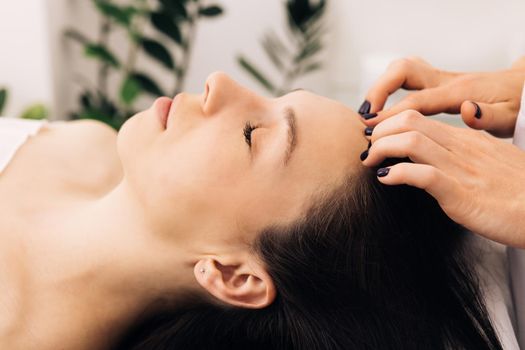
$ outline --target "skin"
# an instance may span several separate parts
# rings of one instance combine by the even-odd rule
[[[431,115],[441,113],[460,113],[466,125],[474,129],[485,130],[498,137],[512,137],[521,100],[521,95],[525,79],[525,57],[518,59],[509,69],[493,72],[451,72],[438,69],[418,57],[409,57],[394,61],[389,66],[386,71],[368,91],[366,98],[371,104],[370,112],[379,114],[375,117],[364,121],[368,126],[373,127],[383,120],[387,119],[405,110],[416,110],[425,115]],[[384,110],[388,96],[401,88],[408,90],[416,90],[397,103]],[[482,117],[477,119],[475,103],[480,107]]]
[[[483,132],[453,127],[426,118],[422,115],[444,112],[455,113],[460,112],[466,124],[475,129],[484,129],[495,135],[512,136],[519,108],[525,72],[525,59],[518,60],[509,70],[487,73],[455,73],[440,71],[418,58],[408,58],[393,63],[386,72],[370,90],[367,96],[372,105],[371,112],[378,112],[377,116],[363,122],[374,128],[371,137],[372,145],[363,164],[367,166],[376,166],[386,158],[407,157],[414,163],[401,163],[389,168],[388,175],[379,177],[379,181],[388,185],[408,184],[425,190],[435,198],[448,216],[471,231],[490,239],[514,247],[525,248],[525,187],[523,171],[525,167],[525,152],[510,144]],[[388,109],[381,111],[389,94],[400,88],[419,90]],[[476,109],[472,101],[476,101],[481,110],[481,119],[474,116]]]
[[[149,109],[128,120],[114,141],[121,179],[102,192],[68,197],[59,206],[33,214],[30,227],[7,240],[11,248],[24,253],[3,255],[0,266],[19,266],[2,282],[2,289],[13,297],[0,299],[0,305],[10,311],[0,322],[0,346],[7,348],[69,349],[106,348],[147,306],[154,305],[151,309],[177,306],[188,292],[218,302],[249,308],[263,308],[275,299],[275,287],[258,258],[252,253],[250,246],[259,231],[269,225],[284,224],[299,218],[317,192],[331,189],[349,174],[364,168],[355,155],[367,144],[359,116],[339,103],[300,90],[277,99],[263,98],[240,86],[222,72],[209,76],[203,95],[180,94],[173,100],[161,98]],[[285,165],[283,158],[288,132],[282,113],[290,107],[295,110],[297,139],[295,150]],[[242,131],[248,121],[260,127],[252,133],[251,149],[246,142]],[[164,128],[158,117],[169,113],[168,128]]]

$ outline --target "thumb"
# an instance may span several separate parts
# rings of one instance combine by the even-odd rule
[[[471,101],[464,101],[461,106],[461,116],[466,125],[474,129],[487,131],[493,135],[499,137],[512,137],[514,131],[517,114],[512,109],[508,102],[504,102],[489,104]]]

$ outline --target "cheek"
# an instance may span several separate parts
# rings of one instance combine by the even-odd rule
[[[240,184],[246,181],[249,162],[249,156],[246,149],[241,149],[238,140],[231,141],[232,137],[220,132],[208,130],[204,127],[186,133],[182,138],[163,143],[150,158],[151,162],[149,166],[151,183],[146,185],[148,189],[147,200],[150,204],[155,206],[160,221],[175,223],[180,220],[206,220],[212,215],[227,217],[235,197],[234,193]]]
[[[231,132],[214,130],[211,126],[193,130],[175,142],[164,146],[167,151],[162,154],[162,163],[167,165],[162,172],[167,179],[176,179],[178,187],[182,184],[189,187],[232,187],[248,169],[250,157],[247,147],[244,149],[238,138],[232,137]]]

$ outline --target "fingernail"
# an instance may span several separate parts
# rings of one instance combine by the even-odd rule
[[[369,151],[367,150],[365,150],[365,151],[361,153],[360,157],[361,161],[364,161],[368,156]]]
[[[367,119],[371,119],[377,116],[377,113],[369,113],[362,115],[364,119],[369,120]]]
[[[373,132],[374,128],[372,127],[366,127],[364,131],[364,134],[367,136],[371,136]]]
[[[380,177],[384,177],[388,175],[390,170],[390,168],[381,168],[377,170],[377,176]]]
[[[473,102],[471,101],[473,105],[474,105],[476,110],[475,113],[475,118],[480,119],[482,116],[482,112],[479,105],[475,102]]]
[[[365,100],[360,107],[358,112],[362,115],[366,114],[370,112],[371,105],[369,101]]]

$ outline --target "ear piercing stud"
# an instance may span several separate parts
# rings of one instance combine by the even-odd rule
[[[200,268],[199,272],[202,274],[204,274],[206,270],[204,268]]]

